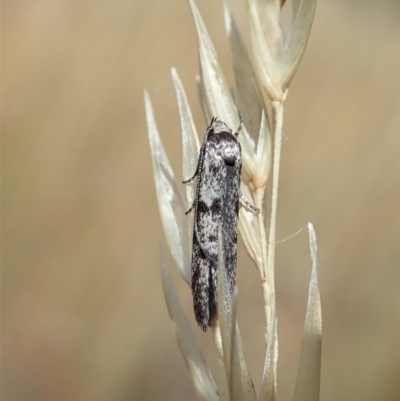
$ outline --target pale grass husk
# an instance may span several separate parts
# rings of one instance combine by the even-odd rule
[[[247,0],[252,52],[247,51],[227,1],[223,0],[224,17],[231,50],[236,87],[234,100],[218,61],[217,55],[194,0],[188,0],[193,15],[199,38],[200,73],[197,80],[200,101],[206,119],[216,116],[232,128],[239,125],[239,109],[244,118],[244,129],[240,136],[243,162],[242,191],[262,212],[256,215],[242,207],[240,213],[239,228],[247,252],[259,271],[264,298],[265,330],[264,334],[266,349],[262,385],[257,395],[246,363],[236,315],[237,289],[231,298],[227,287],[222,258],[219,258],[218,312],[219,320],[212,330],[217,352],[225,371],[225,381],[217,387],[184,313],[164,259],[162,263],[163,288],[168,309],[183,357],[190,373],[199,400],[218,400],[271,401],[277,399],[277,379],[278,343],[274,277],[275,270],[276,219],[278,202],[279,172],[285,101],[290,83],[303,56],[315,12],[316,0],[306,0],[287,2],[291,8],[291,17],[286,31],[281,28],[280,19],[283,2],[274,0]],[[186,185],[186,202],[182,197],[159,136],[149,95],[145,91],[145,103],[158,202],[164,230],[169,248],[183,278],[190,286],[190,263],[193,222],[183,214],[194,199],[194,185]],[[322,327],[321,308],[317,277],[317,251],[315,231],[310,222],[308,226],[312,267],[301,355],[293,401],[315,401],[319,399]],[[181,121],[183,150],[182,173],[184,178],[191,176],[196,167],[200,143],[184,88],[176,70],[172,68],[172,77],[176,91]],[[267,227],[265,223],[265,190],[272,169],[271,209]],[[270,102],[273,113],[272,120],[268,114],[266,102]],[[272,147],[271,133],[274,139]]]

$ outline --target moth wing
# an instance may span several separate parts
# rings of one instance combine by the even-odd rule
[[[202,250],[195,234],[193,240],[193,253],[191,269],[192,269],[192,282],[193,304],[194,312],[196,320],[200,327],[205,331],[217,317],[217,266],[214,259],[210,259]]]
[[[221,207],[223,200],[222,190],[224,187],[223,183],[226,173],[225,164],[222,158],[218,154],[214,143],[210,142],[205,142],[202,162],[198,176],[198,182],[194,232],[193,237],[192,272],[192,282],[193,302],[195,317],[198,324],[205,331],[217,317],[217,277],[218,255],[218,228],[221,223]]]
[[[195,222],[194,233],[197,237],[198,243],[203,252],[211,259],[217,260],[217,250],[218,227],[221,222],[221,212],[223,201],[223,192],[226,187],[225,178],[226,180],[226,166],[223,159],[219,156],[215,143],[209,142],[205,144],[206,148],[204,153],[203,160],[199,174],[198,181],[198,194],[197,205],[195,215]]]
[[[224,257],[224,263],[227,274],[227,277],[231,294],[233,293],[235,285],[237,258],[237,239],[238,225],[239,205],[240,183],[240,176],[241,160],[239,159],[233,167],[227,167],[227,173],[226,182],[229,186],[229,190],[224,191],[223,204],[227,206],[222,207],[222,225]]]

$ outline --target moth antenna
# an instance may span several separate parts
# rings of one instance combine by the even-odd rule
[[[239,133],[243,126],[243,118],[240,112],[238,113],[240,121],[240,122],[239,126],[236,131],[234,135],[237,137],[239,134]]]

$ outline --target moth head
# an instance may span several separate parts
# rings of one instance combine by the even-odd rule
[[[232,130],[222,121],[217,119],[217,117],[214,117],[211,122],[210,127],[211,128],[213,129],[214,133],[215,134],[219,134],[225,132],[232,134]]]

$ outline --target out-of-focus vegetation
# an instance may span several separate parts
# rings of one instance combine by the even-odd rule
[[[161,400],[193,399],[194,395],[168,319],[160,282],[159,249],[163,237],[155,196],[142,95],[145,86],[151,94],[161,134],[178,178],[180,174],[180,126],[169,68],[176,66],[192,102],[199,131],[205,128],[196,96],[194,79],[197,69],[197,38],[186,1],[62,1],[29,0],[2,2],[2,328],[2,400],[58,401]],[[324,323],[321,401],[390,400],[399,399],[398,287],[399,245],[399,182],[398,178],[399,124],[399,3],[395,0],[386,2],[358,1],[319,2],[306,54],[291,88],[286,109],[277,238],[286,238],[311,221],[316,227],[319,249],[319,277]],[[300,346],[310,268],[307,234],[303,233],[277,245],[277,287],[280,348],[278,395],[285,400],[293,391]],[[263,355],[261,292],[258,275],[242,249],[238,275],[239,296],[238,315],[251,371],[261,371]],[[231,65],[219,2],[197,2],[225,67]],[[232,3],[240,24],[245,24],[243,1]],[[180,285],[190,315],[191,301],[187,286]],[[198,332],[204,347],[212,346],[208,337]]]

